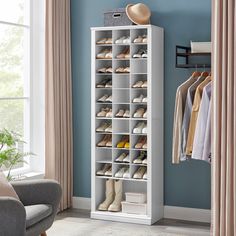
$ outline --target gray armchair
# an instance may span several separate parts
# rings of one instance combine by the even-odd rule
[[[21,201],[16,200],[15,198],[5,197],[0,197],[0,235],[9,236],[36,236],[40,235],[45,236],[46,234],[46,230],[50,228],[53,223],[56,214],[58,210],[59,203],[61,198],[61,188],[59,184],[55,181],[49,180],[32,180],[28,181],[24,181],[14,182],[12,184]]]

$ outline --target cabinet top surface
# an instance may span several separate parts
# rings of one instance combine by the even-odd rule
[[[154,25],[150,25],[151,24],[147,25],[134,25],[120,26],[116,26],[100,27],[93,27],[89,28],[93,31],[93,30],[95,31],[99,31],[104,30],[102,31],[109,30],[115,30],[130,29],[142,29],[155,28],[164,29],[162,28]]]

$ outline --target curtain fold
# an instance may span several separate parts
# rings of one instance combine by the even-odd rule
[[[71,70],[71,52],[70,29],[70,0],[46,0],[46,36],[45,40],[46,46],[46,50],[45,55],[46,59],[45,72],[46,70],[45,81],[45,94],[46,112],[45,123],[46,157],[45,164],[46,178],[55,179],[61,184],[63,191],[62,199],[60,206],[60,210],[68,209],[71,205],[72,199],[72,187],[73,183],[72,172],[73,169],[72,164],[73,153],[72,140],[72,93]]]
[[[235,62],[236,48],[235,33],[236,27],[235,23],[236,17],[235,4],[235,0],[212,0],[212,43],[213,47],[212,60],[213,69],[212,71],[214,80],[213,87],[213,129],[212,172],[212,234],[215,236],[229,236],[236,235],[236,208],[235,204],[236,196],[236,108],[236,66]]]

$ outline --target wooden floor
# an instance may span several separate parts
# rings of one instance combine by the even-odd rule
[[[98,220],[90,219],[88,211],[69,210],[58,215],[56,220],[52,227],[47,233],[48,236],[175,236],[210,236],[210,225],[208,224],[167,219],[164,219],[155,224],[151,226],[132,224],[115,222]]]

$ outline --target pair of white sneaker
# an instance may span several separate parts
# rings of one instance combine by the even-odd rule
[[[130,36],[123,36],[119,38],[115,41],[115,44],[130,44],[131,43]]]
[[[115,161],[115,162],[124,163],[130,163],[130,158],[129,154],[124,152],[125,153],[123,153],[116,158]]]
[[[117,173],[116,171],[115,177],[118,178],[130,178],[131,177],[130,172],[130,171],[129,167],[121,167],[118,171]]]
[[[133,130],[133,133],[136,134],[147,134],[147,124],[144,122],[139,122],[135,127]]]
[[[139,96],[133,99],[133,103],[147,103],[147,97],[142,94],[139,95]]]

